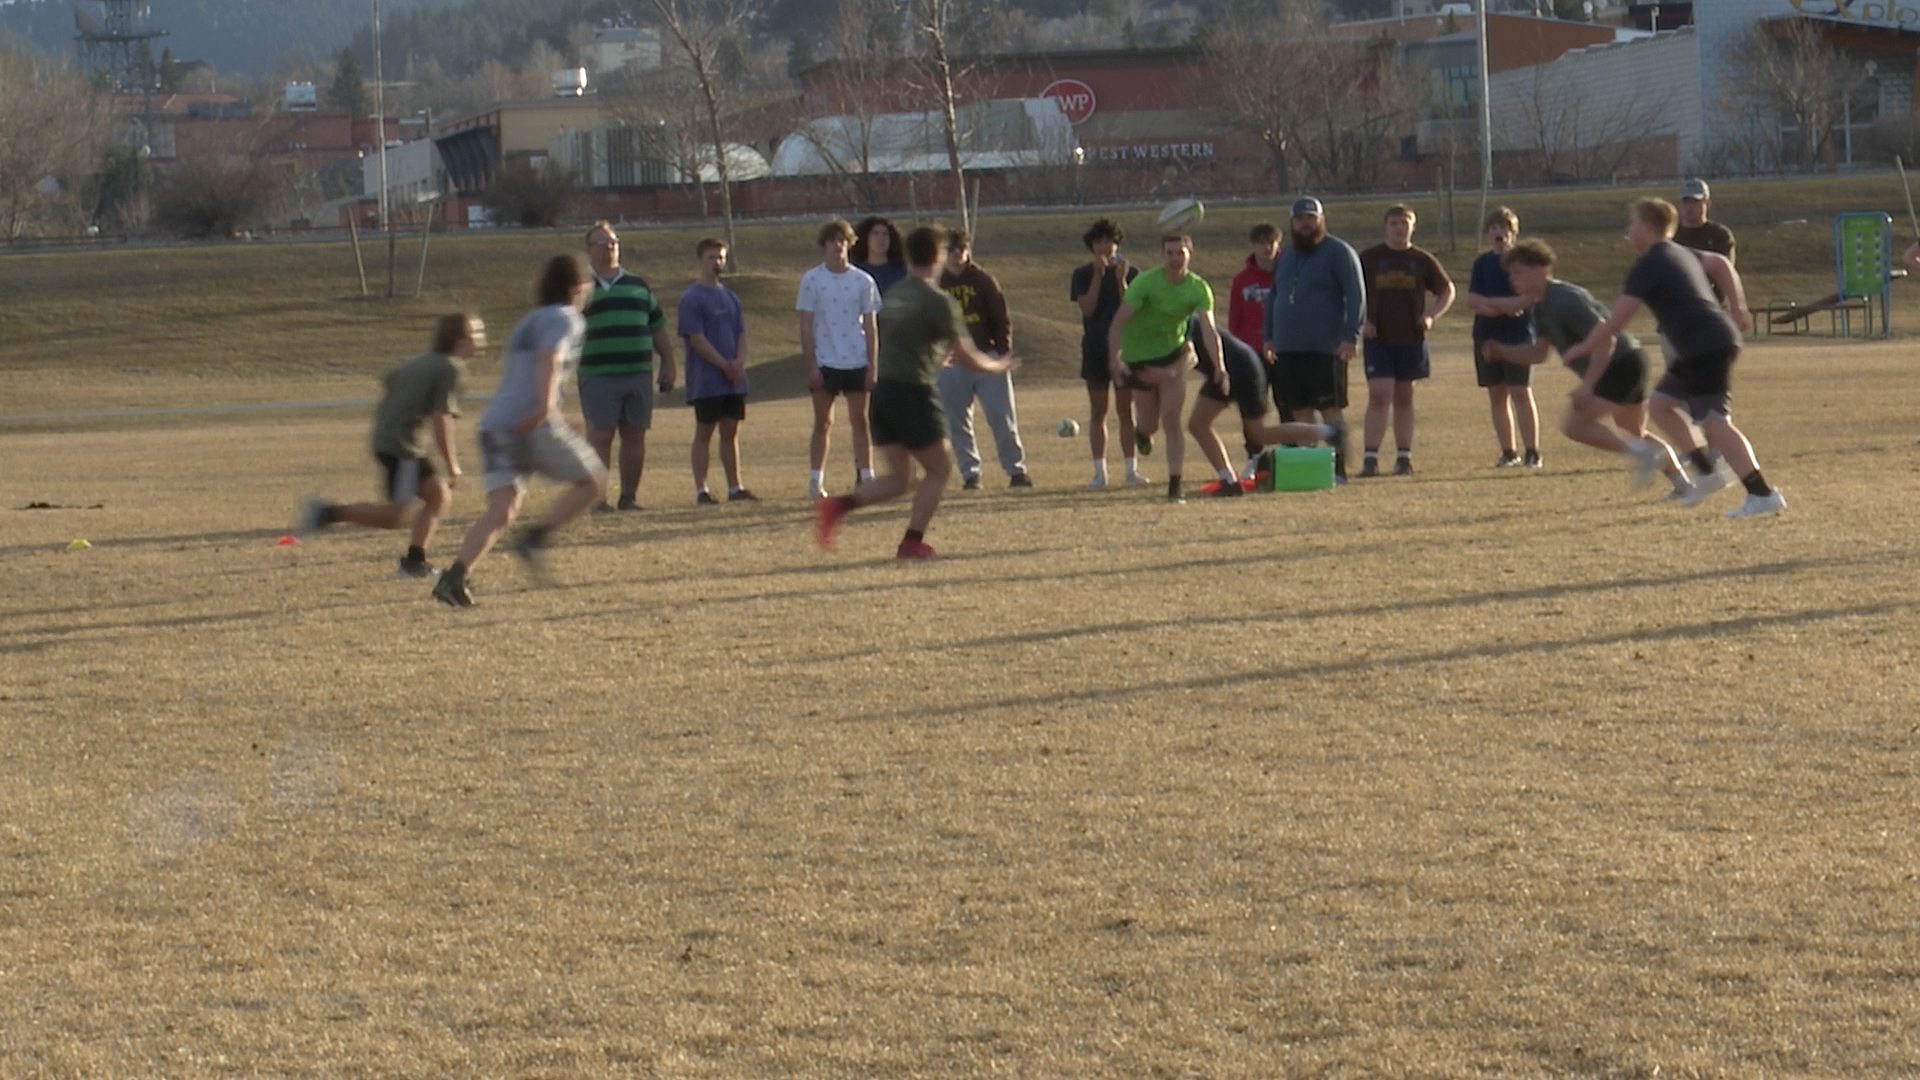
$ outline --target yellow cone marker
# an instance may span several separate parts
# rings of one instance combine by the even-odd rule
[[[76,551],[90,549],[92,546],[89,541],[83,538],[76,538],[69,543],[66,550],[71,551]]]

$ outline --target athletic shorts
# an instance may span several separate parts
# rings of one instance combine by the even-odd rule
[[[485,492],[489,493],[511,485],[524,490],[528,476],[539,475],[560,483],[572,483],[604,475],[605,471],[592,447],[566,424],[549,419],[527,434],[521,435],[505,431],[480,430],[479,435]]]
[[[875,383],[869,398],[869,428],[872,444],[878,446],[901,445],[912,452],[943,442],[948,436],[947,419],[935,387],[881,379]]]
[[[424,481],[435,476],[436,471],[430,458],[402,457],[376,452],[376,458],[383,470],[382,492],[389,502],[399,504],[411,503],[417,497]]]
[[[831,396],[866,393],[868,389],[867,376],[869,370],[865,367],[844,369],[823,366],[819,368],[824,392]]]
[[[689,403],[693,410],[696,423],[702,425],[716,424],[724,418],[742,422],[746,417],[746,394],[726,394],[693,400]]]
[[[1678,358],[1655,388],[1655,392],[1665,397],[1686,402],[1692,419],[1698,424],[1716,415],[1730,419],[1730,374],[1739,354],[1738,346],[1699,356]]]
[[[1624,356],[1615,356],[1595,386],[1595,395],[1602,400],[1621,405],[1635,405],[1646,401],[1650,383],[1649,364],[1645,354],[1637,351]]]
[[[1165,368],[1172,367],[1182,362],[1192,354],[1191,344],[1183,344],[1180,348],[1164,356],[1136,362],[1126,362],[1127,374],[1122,385],[1131,390],[1150,392],[1158,388],[1139,379],[1134,372],[1142,368]]]
[[[1243,420],[1258,421],[1267,414],[1267,382],[1263,365],[1259,363],[1247,363],[1244,357],[1230,353],[1228,361],[1229,388],[1224,394],[1220,391],[1210,368],[1202,373],[1202,380],[1198,392],[1200,397],[1225,404],[1236,404]]]
[[[1112,381],[1108,356],[1104,348],[1096,349],[1090,348],[1083,341],[1080,375],[1081,379],[1091,386],[1110,385]]]
[[[1362,348],[1365,377],[1370,380],[1390,378],[1399,382],[1422,380],[1430,377],[1429,349],[1425,343],[1409,345],[1390,345],[1371,340],[1364,342]]]
[[[1500,361],[1489,361],[1484,359],[1482,349],[1487,338],[1475,337],[1473,341],[1473,355],[1477,385],[1482,388],[1501,385],[1518,388],[1530,387],[1532,365],[1516,364]],[[1507,344],[1525,344],[1521,343],[1502,343]]]
[[[595,431],[607,431],[622,427],[643,430],[650,428],[655,399],[654,375],[650,372],[604,375],[585,374],[579,378],[579,398],[584,419],[589,429]]]
[[[1337,354],[1308,352],[1280,352],[1273,366],[1273,384],[1283,411],[1323,410],[1348,407],[1348,387],[1347,364]]]

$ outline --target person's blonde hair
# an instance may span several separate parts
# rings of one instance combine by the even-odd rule
[[[1629,209],[1635,219],[1654,229],[1670,240],[1675,233],[1677,221],[1677,210],[1675,206],[1663,199],[1655,197],[1641,198],[1631,204]]]

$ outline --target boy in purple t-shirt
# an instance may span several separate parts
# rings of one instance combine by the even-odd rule
[[[680,297],[677,309],[677,332],[687,345],[687,400],[694,410],[696,424],[691,447],[691,464],[698,506],[718,504],[708,487],[711,442],[718,428],[721,460],[728,484],[728,501],[756,501],[756,497],[742,485],[738,455],[738,424],[744,420],[749,383],[746,368],[748,338],[741,302],[720,280],[728,254],[725,242],[707,237],[697,243],[697,279]]]

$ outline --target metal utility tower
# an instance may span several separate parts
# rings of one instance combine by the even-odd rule
[[[84,53],[87,66],[99,78],[121,93],[150,93],[154,87],[157,71],[150,41],[167,35],[168,31],[147,25],[148,5],[146,0],[101,0],[105,10],[103,19],[96,19],[75,5],[74,14],[78,41]]]

